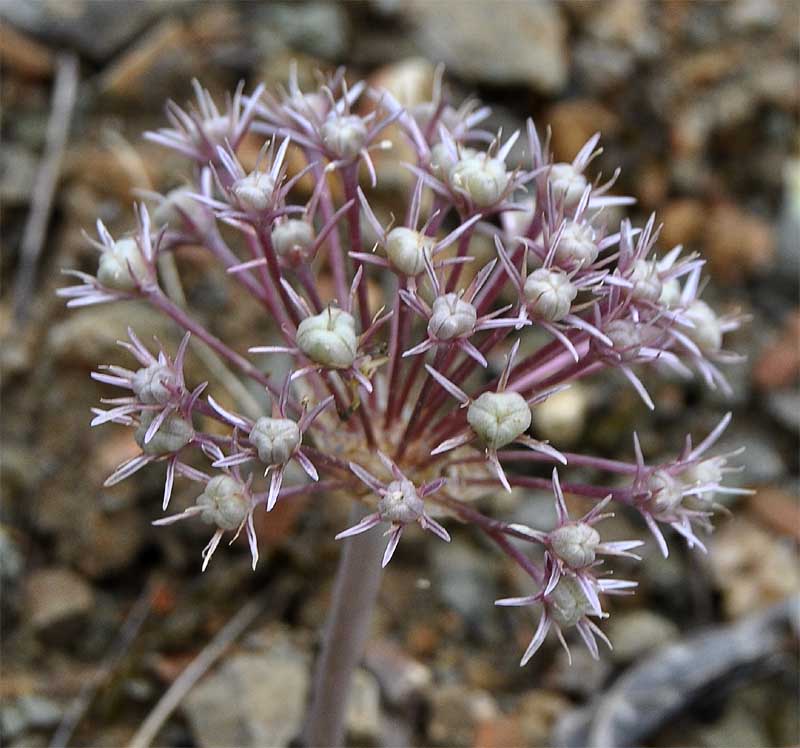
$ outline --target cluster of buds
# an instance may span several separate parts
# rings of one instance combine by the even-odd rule
[[[660,253],[654,216],[638,229],[626,218],[612,228],[607,221],[633,199],[611,194],[617,175],[604,182],[586,173],[599,151],[595,134],[570,163],[556,163],[532,124],[506,138],[479,128],[489,110],[470,102],[456,109],[446,101],[438,78],[430,102],[406,110],[390,93],[348,81],[342,69],[305,93],[292,72],[288,87],[275,96],[259,87],[248,96],[240,86],[223,112],[197,83],[196,103],[185,110],[170,102],[167,112],[171,126],[147,137],[187,158],[191,184],[163,195],[152,193],[153,210],[139,204],[135,231],[116,239],[98,222],[100,260],[95,274],[73,272],[81,283],[61,290],[70,307],[140,299],[177,323],[186,333],[173,359],[161,348],[153,355],[132,330],[124,346],[140,367],[104,366],[95,379],[130,392],[96,411],[92,425],[113,422],[133,429],[141,452],[111,474],[109,486],[153,462],[167,463],[163,507],[167,508],[176,476],[203,485],[193,505],[155,524],[195,519],[215,528],[202,554],[204,570],[225,533],[245,532],[255,568],[259,548],[252,516],[302,493],[349,495],[373,508],[359,524],[334,534],[340,538],[388,525],[387,565],[403,533],[423,530],[449,542],[444,523],[455,518],[484,533],[531,578],[532,595],[498,601],[502,605],[537,603],[544,613],[522,664],[534,654],[552,627],[566,647],[566,632],[574,627],[595,657],[605,595],[630,592],[636,584],[601,573],[604,557],[633,556],[642,540],[607,542],[597,526],[610,503],[637,511],[665,555],[672,531],[702,549],[697,531],[709,529],[718,494],[738,491],[722,485],[731,455],[707,454],[729,421],[729,416],[695,449],[689,439],[676,459],[648,466],[635,437],[631,463],[564,452],[533,434],[531,408],[572,383],[610,369],[622,373],[650,408],[656,407],[637,372],[661,364],[686,377],[697,371],[710,387],[728,388],[719,366],[738,358],[723,349],[723,337],[742,320],[718,315],[700,297],[703,260],[676,247]],[[274,338],[253,337],[247,356],[213,334],[162,288],[158,261],[185,242],[204,247],[263,309]],[[559,521],[553,529],[521,526],[476,511],[470,500],[519,487],[553,491]],[[388,137],[408,141],[409,198],[402,226],[378,220],[371,196],[392,143]],[[251,380],[264,391],[254,410],[228,378],[186,386],[183,364],[191,336],[212,350],[235,376]],[[616,476],[609,486],[560,480],[573,467]],[[256,165],[243,165],[238,147],[246,136],[265,140]],[[581,496],[595,505],[579,520],[570,519],[563,494]],[[498,257],[476,268],[475,237],[488,237]],[[510,168],[511,149],[522,138],[527,141],[522,163]],[[519,344],[534,331],[549,338],[537,349]],[[289,366],[280,382],[271,373]],[[502,370],[489,366],[506,355]]]

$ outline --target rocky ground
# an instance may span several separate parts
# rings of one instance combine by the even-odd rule
[[[531,113],[540,125],[552,123],[556,157],[568,160],[596,129],[604,131],[603,170],[622,165],[621,192],[638,197],[640,218],[655,209],[665,223],[663,246],[681,243],[708,256],[712,299],[753,316],[733,343],[749,360],[733,372],[733,403],[693,385],[653,384],[659,408],[654,418],[613,378],[584,384],[537,415],[537,431],[577,450],[628,456],[631,430],[638,429],[649,456],[674,453],[686,431],[702,434],[731,406],[737,415],[723,445],[747,447],[738,480],[758,493],[732,503],[703,556],[678,549],[665,561],[650,543],[634,574],[641,582],[636,596],[615,604],[608,631],[617,648],[596,663],[576,647],[573,667],[551,641],[524,671],[516,664],[531,632],[529,622],[496,609],[490,602],[514,589],[509,568],[468,529],[453,528],[452,546],[408,540],[386,574],[371,643],[355,684],[347,726],[352,745],[541,746],[547,745],[788,746],[799,742],[797,627],[799,508],[798,504],[800,196],[798,133],[798,2],[747,0],[724,2],[483,3],[377,0],[368,3],[88,2],[0,2],[3,110],[0,180],[3,232],[0,364],[2,368],[2,662],[0,740],[11,747],[62,744],[112,746],[126,744],[168,686],[248,600],[260,601],[254,620],[227,655],[186,697],[158,735],[158,746],[287,746],[298,732],[337,557],[332,528],[344,525],[346,506],[296,503],[280,507],[260,529],[262,562],[252,574],[243,546],[219,555],[201,577],[197,560],[204,538],[191,526],[160,530],[149,525],[158,515],[161,474],[157,468],[111,489],[100,488],[104,477],[135,448],[128,432],[88,429],[88,409],[99,397],[90,369],[119,357],[114,343],[129,325],[174,341],[176,331],[138,305],[66,313],[54,294],[62,267],[87,267],[92,255],[80,232],[100,216],[113,232],[128,230],[133,189],[179,184],[176,162],[140,139],[141,130],[160,125],[164,98],[188,99],[193,75],[218,93],[239,80],[281,82],[293,57],[304,71],[345,63],[357,74],[402,88],[411,100],[428,92],[433,61],[444,61],[456,97],[474,90],[496,108],[494,124],[510,132]],[[54,71],[64,49],[80,57],[80,91],[26,321],[14,319],[12,290],[19,265],[19,248],[46,136]],[[192,308],[239,350],[266,324],[200,253],[188,248],[179,258]],[[521,518],[550,510],[547,495],[517,493],[485,509]],[[643,532],[620,514],[613,531],[626,538]]]

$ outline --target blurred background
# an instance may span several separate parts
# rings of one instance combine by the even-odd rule
[[[174,344],[177,332],[148,309],[132,304],[67,312],[54,294],[64,267],[91,268],[94,254],[81,234],[100,216],[115,236],[131,228],[134,189],[168,189],[183,182],[181,161],[142,140],[141,131],[163,125],[163,101],[187,102],[195,76],[221,100],[238,82],[278,84],[297,59],[302,80],[340,64],[414,103],[430,96],[434,65],[444,61],[454,101],[473,93],[495,108],[491,126],[511,133],[531,114],[541,129],[552,124],[556,160],[569,160],[597,129],[603,132],[602,172],[623,168],[617,191],[637,197],[636,221],[655,210],[665,224],[660,247],[681,243],[708,258],[709,301],[753,318],[727,345],[747,355],[747,363],[727,370],[735,392],[730,401],[695,384],[647,380],[659,408],[654,416],[613,376],[581,383],[536,413],[536,433],[568,449],[628,458],[635,428],[651,461],[676,454],[687,431],[702,437],[729,408],[736,416],[719,449],[746,447],[735,483],[756,488],[756,495],[731,502],[732,516],[720,516],[706,556],[686,551],[674,538],[667,561],[649,541],[641,564],[618,569],[641,583],[636,596],[614,602],[607,630],[616,647],[596,662],[576,645],[572,667],[552,640],[525,670],[517,662],[533,631],[534,619],[494,608],[492,600],[517,591],[513,570],[469,528],[454,528],[450,547],[410,534],[386,574],[365,663],[356,680],[347,723],[351,745],[532,746],[558,745],[787,746],[799,744],[797,614],[789,604],[798,591],[800,376],[800,163],[798,159],[798,3],[767,0],[716,2],[452,2],[410,1],[257,3],[164,1],[0,0],[0,57],[2,69],[0,365],[2,369],[2,512],[0,530],[2,629],[0,740],[8,746],[126,745],[149,714],[157,746],[287,746],[299,729],[338,554],[332,528],[343,527],[348,507],[332,502],[282,503],[258,529],[263,559],[252,574],[244,545],[222,549],[202,577],[198,566],[206,529],[189,523],[164,531],[149,525],[160,513],[162,471],[156,466],[109,490],[102,479],[137,449],[127,429],[89,429],[89,411],[102,393],[88,373],[99,363],[126,362],[116,344],[128,325]],[[184,247],[178,257],[191,310],[239,351],[269,326],[198,248]],[[153,705],[192,660],[210,656],[221,632],[237,642],[163,720],[152,718]],[[517,492],[483,501],[485,511],[546,524],[553,500],[545,494]],[[645,535],[636,519],[619,513],[606,527],[621,539]],[[185,481],[176,486],[176,502],[189,501],[192,489]],[[74,107],[69,96],[72,63],[78,79]],[[190,367],[195,383],[205,376],[200,361]]]

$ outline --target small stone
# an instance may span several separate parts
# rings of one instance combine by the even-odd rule
[[[611,664],[607,649],[601,651],[600,660],[593,659],[590,653],[582,644],[579,637],[570,631],[572,637],[569,641],[572,658],[571,665],[565,652],[560,647],[556,657],[556,661],[553,669],[548,675],[545,685],[578,697],[587,697],[601,690],[611,671]]]
[[[21,145],[12,143],[5,143],[0,149],[0,201],[7,207],[23,205],[29,201],[34,185],[37,166],[35,157],[28,149]]]
[[[775,237],[773,228],[771,223],[755,215],[746,212],[732,203],[721,203],[713,208],[706,218],[705,229],[705,253],[708,258],[710,270],[715,276],[728,282],[735,282],[766,272],[772,265],[775,254]]]
[[[427,734],[433,744],[451,746],[470,746],[475,745],[476,732],[480,723],[495,719],[498,715],[498,707],[490,695],[484,691],[467,689],[460,685],[446,685],[434,690],[431,697],[430,712]]]
[[[378,640],[368,645],[365,655],[365,666],[376,678],[385,702],[393,708],[402,710],[420,701],[432,682],[432,676],[429,669],[406,654],[405,650],[390,640]]]
[[[666,204],[661,212],[661,219],[664,223],[661,234],[661,242],[665,248],[670,248],[678,244],[691,245],[701,239],[707,213],[707,209],[700,200],[689,198],[673,199]]]
[[[93,606],[93,593],[91,587],[79,576],[69,569],[57,567],[34,571],[27,580],[25,592],[27,614],[35,630],[42,635],[62,641],[67,641],[79,631],[91,613]]]
[[[351,685],[345,720],[346,732],[349,740],[358,745],[374,745],[378,744],[381,732],[380,692],[377,679],[370,673],[362,669],[355,671]]]
[[[790,389],[769,393],[766,400],[766,411],[782,426],[793,433],[800,433],[800,392],[795,389]]]
[[[617,115],[597,101],[590,99],[573,99],[556,103],[543,120],[551,125],[553,133],[551,143],[555,161],[571,162],[585,143],[598,131],[602,132],[604,140],[619,132],[620,121]]]
[[[488,633],[487,627],[494,618],[490,613],[494,610],[490,602],[495,598],[496,580],[492,566],[487,561],[484,554],[468,542],[455,538],[449,545],[440,547],[438,543],[430,549],[433,554],[432,568],[435,579],[434,587],[440,593],[444,605],[462,616],[469,627]]]
[[[736,522],[725,525],[712,537],[709,548],[709,557],[716,584],[721,589],[724,610],[729,617],[737,618],[789,596],[795,592],[800,584],[800,573],[797,566],[792,543],[787,540],[782,542],[758,526],[739,517]]]
[[[59,46],[71,47],[95,61],[106,60],[144,28],[164,7],[160,3],[144,0],[130,4],[124,13],[119,12],[118,6],[114,3],[93,2],[86,0],[77,0],[67,3],[40,2],[20,3],[15,0],[0,0],[0,17],[36,37],[40,37]]]
[[[24,716],[27,728],[37,730],[54,728],[59,723],[62,717],[62,709],[58,704],[44,697],[33,694],[21,696],[16,703]]]
[[[590,393],[587,387],[579,382],[575,382],[567,389],[556,393],[548,398],[544,402],[533,407],[533,417],[534,431],[539,438],[556,442],[561,448],[576,444],[584,431],[590,402]]]
[[[643,609],[629,612],[623,612],[613,615],[609,621],[606,632],[614,647],[610,656],[616,663],[625,664],[635,661],[641,656],[678,638],[679,634],[678,627],[671,621],[651,611]]]
[[[756,386],[760,389],[769,390],[792,385],[800,375],[800,346],[798,342],[800,338],[800,314],[796,311],[788,315],[781,331],[777,338],[765,346],[758,357],[753,370],[753,379]]]
[[[304,718],[309,680],[309,655],[293,642],[287,630],[273,626],[260,636],[253,650],[229,656],[218,669],[191,691],[182,704],[196,741],[204,748],[215,748],[222,745],[255,748],[263,746],[286,747],[300,732]]]
[[[514,712],[518,715],[519,726],[523,739],[523,744],[527,746],[542,746],[547,745],[553,725],[560,715],[567,711],[570,705],[569,701],[563,696],[554,691],[543,689],[534,689],[523,694]]]
[[[567,80],[568,68],[565,44],[566,27],[557,4],[546,1],[531,3],[512,3],[503,6],[503,13],[491,4],[473,3],[468,5],[450,0],[433,3],[420,0],[404,5],[405,12],[416,22],[419,42],[429,58],[443,61],[453,74],[469,79],[496,85],[525,84],[542,93],[554,93],[562,89]]]
[[[256,12],[256,44],[265,57],[272,57],[287,48],[304,52],[315,57],[334,60],[346,55],[349,32],[347,15],[344,6],[336,3],[314,2],[304,3],[301,10],[292,2],[275,2],[259,7]]]

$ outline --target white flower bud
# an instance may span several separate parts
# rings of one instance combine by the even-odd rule
[[[192,197],[194,190],[190,187],[180,187],[167,192],[163,199],[155,209],[153,213],[154,224],[158,226],[166,224],[175,229],[181,228],[185,223],[187,218],[201,233],[210,229],[214,221],[213,215],[209,209]]]
[[[573,578],[568,576],[561,576],[556,586],[546,599],[548,612],[553,621],[562,628],[570,628],[576,625],[587,613],[591,608],[590,604],[580,587],[579,583]]]
[[[391,523],[406,524],[417,521],[424,511],[424,503],[418,495],[414,484],[407,480],[392,481],[387,487],[387,493],[380,500],[378,504],[378,511],[382,519]]]
[[[178,379],[175,372],[167,366],[158,363],[154,363],[149,366],[138,369],[131,380],[131,387],[140,402],[147,404],[166,404],[173,396],[173,390],[178,387]]]
[[[539,268],[528,275],[524,285],[524,293],[528,303],[528,309],[533,317],[552,322],[556,322],[564,318],[570,311],[572,303],[577,295],[577,290],[567,275],[563,271],[544,268]]]
[[[520,210],[505,211],[500,218],[503,229],[507,237],[522,236],[526,234],[531,225],[536,205],[536,201],[534,197],[525,197],[514,202],[524,207]]]
[[[101,254],[96,277],[101,284],[109,288],[122,291],[131,291],[138,287],[138,282],[145,279],[148,274],[147,263],[135,239],[131,237],[127,237],[115,241],[112,247],[106,247]]]
[[[688,468],[681,477],[685,486],[719,485],[723,478],[722,468],[724,460],[717,458],[712,458],[697,463]],[[706,511],[711,508],[715,497],[715,492],[712,488],[699,494],[692,494],[684,497],[683,503],[687,508],[700,511]]]
[[[430,164],[430,168],[433,175],[441,181],[446,182],[451,170],[459,160],[444,143],[437,143],[431,148]],[[474,149],[465,147],[460,147],[459,152],[462,158],[468,158],[476,156],[478,152]]]
[[[425,269],[424,258],[426,254],[429,259],[431,258],[431,250],[435,243],[435,238],[425,235],[420,232],[404,227],[398,227],[393,229],[388,233],[386,241],[386,253],[389,260],[396,269],[408,276],[417,276]]]
[[[621,354],[624,360],[632,360],[638,355],[642,342],[640,324],[628,319],[621,319],[613,321],[606,325],[603,331],[612,341],[616,351]]]
[[[351,367],[357,354],[358,343],[355,328],[355,320],[350,314],[336,307],[330,307],[322,312],[302,320],[298,326],[296,340],[301,351],[313,361],[327,367],[341,369]]]
[[[592,226],[587,223],[581,223],[573,221],[568,221],[560,237],[555,253],[556,262],[568,265],[579,264],[585,267],[594,263],[598,256],[599,250],[596,241],[596,234]]]
[[[485,153],[478,153],[474,155],[464,156],[450,168],[448,180],[453,189],[465,194],[471,202],[480,207],[490,206],[498,202],[502,197],[509,183],[509,175],[503,160],[490,157]]]
[[[204,510],[199,514],[202,521],[208,524],[214,525],[223,530],[232,531],[237,530],[247,516],[250,508],[250,500],[240,483],[228,475],[219,475],[211,479],[207,484],[204,491],[196,500],[196,505]]]
[[[171,454],[178,451],[188,444],[194,436],[194,430],[191,422],[176,414],[168,415],[159,428],[148,443],[144,443],[144,438],[149,427],[155,417],[153,411],[144,411],[141,417],[141,422],[135,433],[135,440],[145,454],[156,456]]]
[[[294,256],[302,260],[304,252],[315,242],[314,227],[307,221],[300,219],[289,219],[275,223],[271,233],[271,239],[274,250],[279,256],[284,257]]]
[[[594,562],[597,548],[600,542],[600,537],[597,531],[591,526],[582,522],[577,522],[564,525],[551,532],[549,536],[552,551],[568,566],[575,569],[579,569],[588,566]]]
[[[676,307],[680,304],[681,294],[681,288],[680,283],[677,278],[669,278],[662,282],[662,287],[659,299],[659,303],[668,309]]]
[[[202,119],[202,126],[193,133],[195,144],[202,148],[207,148],[207,140],[216,145],[224,145],[227,138],[230,137],[232,130],[230,117],[226,114],[214,116],[210,116]]]
[[[428,323],[427,329],[432,338],[444,341],[467,336],[473,332],[477,317],[476,308],[470,303],[465,301],[455,293],[451,292],[436,298],[433,303],[431,316]]]
[[[683,328],[686,334],[704,353],[715,353],[721,348],[723,334],[716,314],[711,307],[702,300],[696,299],[689,306],[684,314],[695,326]]]
[[[681,503],[683,498],[682,493],[683,486],[680,481],[664,470],[660,469],[653,472],[647,483],[647,488],[651,493],[648,502],[654,514],[671,514]]]
[[[549,174],[549,179],[556,201],[563,200],[566,207],[576,206],[588,184],[586,177],[569,163],[557,163],[552,165]]]
[[[351,158],[357,155],[365,146],[367,138],[367,128],[361,117],[354,115],[340,116],[333,111],[320,128],[320,132],[323,144],[338,158]]]
[[[494,449],[498,449],[512,442],[527,431],[531,424],[532,417],[530,408],[524,398],[517,392],[508,391],[503,393],[485,392],[469,405],[467,416],[468,423],[487,447]]]
[[[659,276],[658,269],[655,262],[642,259],[636,259],[628,279],[634,284],[631,290],[631,294],[636,300],[655,302],[660,298],[663,286]]]
[[[262,211],[270,204],[275,186],[274,178],[267,172],[254,171],[246,176],[235,181],[231,188],[231,191],[242,208],[254,211]]]
[[[291,419],[281,418],[261,417],[255,423],[249,435],[249,441],[256,447],[260,461],[268,465],[282,465],[289,461],[301,442],[301,434],[297,423]]]

